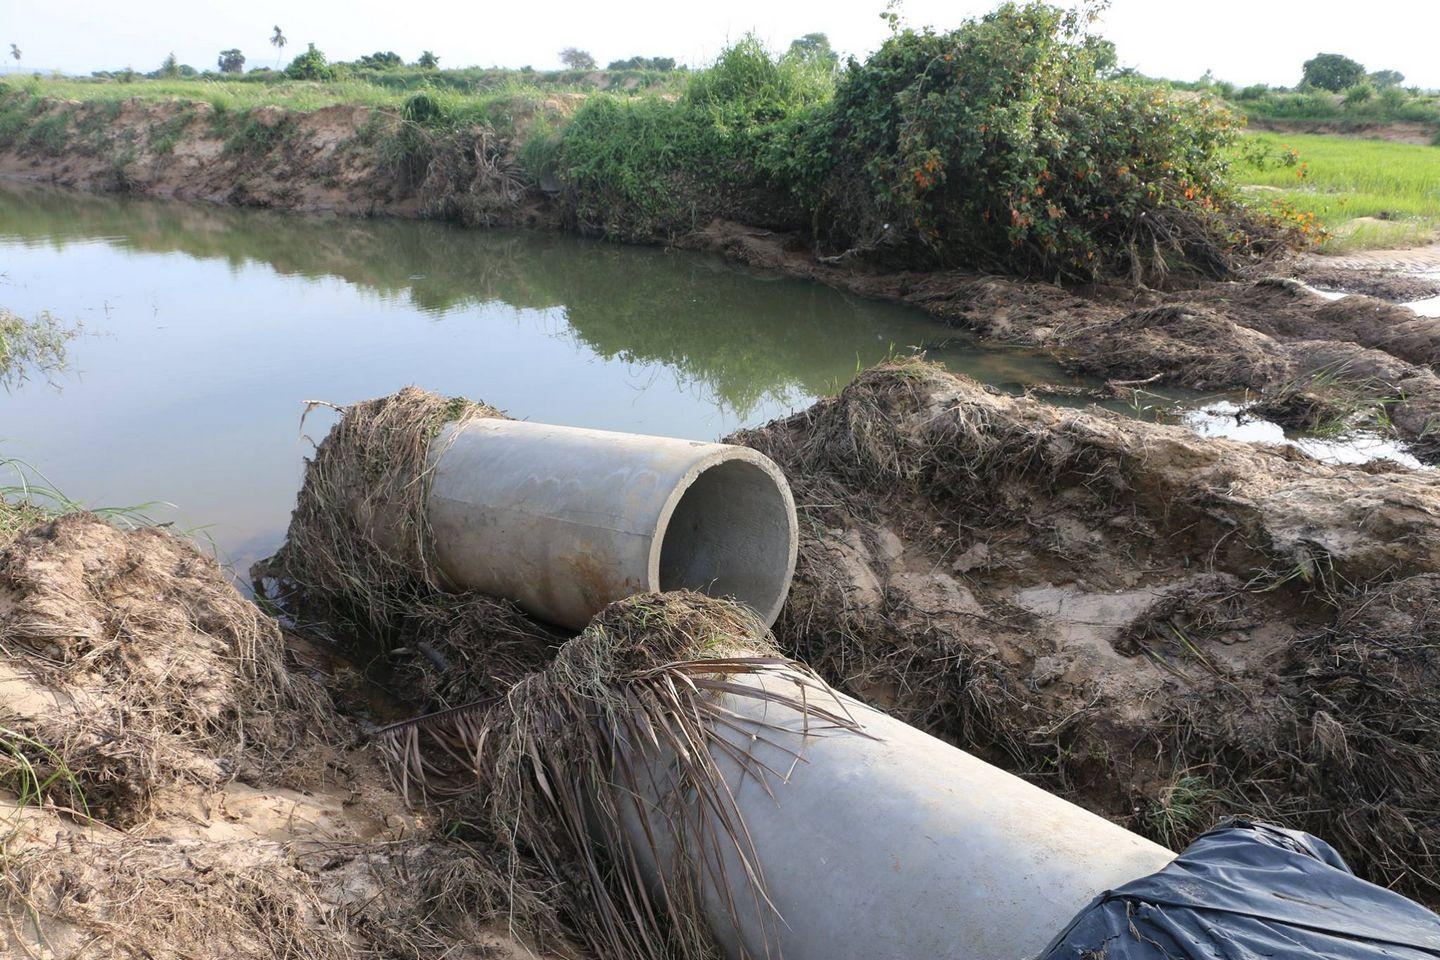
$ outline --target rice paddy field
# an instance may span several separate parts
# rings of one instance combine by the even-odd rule
[[[1246,138],[1265,147],[1276,157],[1294,149],[1300,161],[1295,166],[1260,164],[1242,158],[1235,167],[1238,179],[1260,204],[1286,204],[1298,211],[1312,213],[1328,234],[1320,243],[1323,252],[1343,253],[1355,250],[1410,247],[1435,241],[1440,235],[1440,147],[1330,135],[1255,133]]]

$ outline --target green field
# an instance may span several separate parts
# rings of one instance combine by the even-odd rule
[[[271,105],[291,110],[309,110],[343,104],[399,110],[415,90],[399,85],[391,86],[360,78],[325,81],[273,80],[266,82],[204,78],[186,79],[136,79],[132,81],[97,81],[89,79],[33,76],[0,79],[0,94],[8,89],[23,91],[36,97],[83,101],[117,102],[132,99],[149,101],[190,100],[209,102],[219,112],[238,112]],[[426,88],[482,113],[485,107],[498,101],[521,99],[538,101],[569,92],[596,92],[596,85],[545,82],[540,75],[512,71],[483,85],[434,84]]]
[[[1259,165],[1242,159],[1235,167],[1237,178],[1259,204],[1285,203],[1300,211],[1312,212],[1329,234],[1321,246],[1328,252],[1413,246],[1440,239],[1440,148],[1338,136],[1264,133],[1248,134],[1249,138],[1267,146],[1275,156],[1293,148],[1301,162],[1294,166]]]

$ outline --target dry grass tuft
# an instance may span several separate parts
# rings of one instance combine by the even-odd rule
[[[759,862],[716,756],[726,756],[763,782],[784,775],[731,748],[716,732],[734,722],[721,696],[761,699],[812,718],[816,729],[859,730],[854,722],[810,702],[823,684],[813,673],[776,653],[763,626],[739,605],[686,593],[635,596],[607,607],[583,633],[560,648],[551,665],[520,680],[503,699],[389,729],[384,736],[405,790],[454,795],[458,814],[508,851],[510,876],[551,878],[567,927],[602,957],[699,958],[717,955],[701,904],[701,888],[708,883],[728,898],[722,855],[735,853],[746,875],[741,885],[760,912],[769,909]],[[647,823],[648,839],[637,842],[625,824]],[[519,901],[521,930],[540,926]],[[767,679],[763,686],[737,683],[739,677]]]
[[[56,784],[76,783],[88,802],[91,815],[108,822],[131,823],[149,816],[154,793],[167,783],[183,781],[217,785],[243,773],[288,776],[332,733],[328,700],[315,683],[287,672],[278,626],[236,591],[214,562],[189,543],[156,528],[122,530],[91,514],[63,515],[32,528],[0,551],[0,648],[7,697],[0,704],[0,724],[49,749],[26,757],[42,773],[62,764],[69,774]],[[15,772],[19,758],[0,759],[0,778]]]

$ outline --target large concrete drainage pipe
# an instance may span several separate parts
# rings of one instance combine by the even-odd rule
[[[742,601],[772,625],[787,595],[796,560],[797,530],[793,498],[782,471],[764,455],[744,447],[498,419],[484,419],[446,427],[430,445],[427,510],[438,567],[453,585],[511,599],[536,617],[579,630],[606,604],[641,592],[686,589]]]
[[[675,789],[675,758],[641,749],[649,774],[624,826],[652,876],[697,870],[706,916],[729,960],[782,957],[786,960],[1017,960],[1037,956],[1083,907],[1102,892],[1157,871],[1175,857],[1172,852],[929,735],[847,697],[812,690],[809,703],[832,712],[849,711],[869,736],[843,731],[815,732],[815,721],[785,706],[762,699],[722,695],[729,723],[718,729],[730,749],[712,751],[741,816],[763,879],[766,901],[757,900],[734,844],[710,845],[703,865],[678,855],[665,825],[674,822],[675,805],[693,804],[693,797]],[[763,781],[735,759],[747,753],[772,773]],[[736,683],[763,687],[775,680],[733,678]]]

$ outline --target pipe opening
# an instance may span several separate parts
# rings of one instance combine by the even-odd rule
[[[705,469],[683,493],[665,528],[659,560],[660,590],[688,589],[717,597],[732,597],[750,606],[769,626],[777,615],[789,588],[795,537],[789,501],[771,473],[750,461],[728,460]]]

